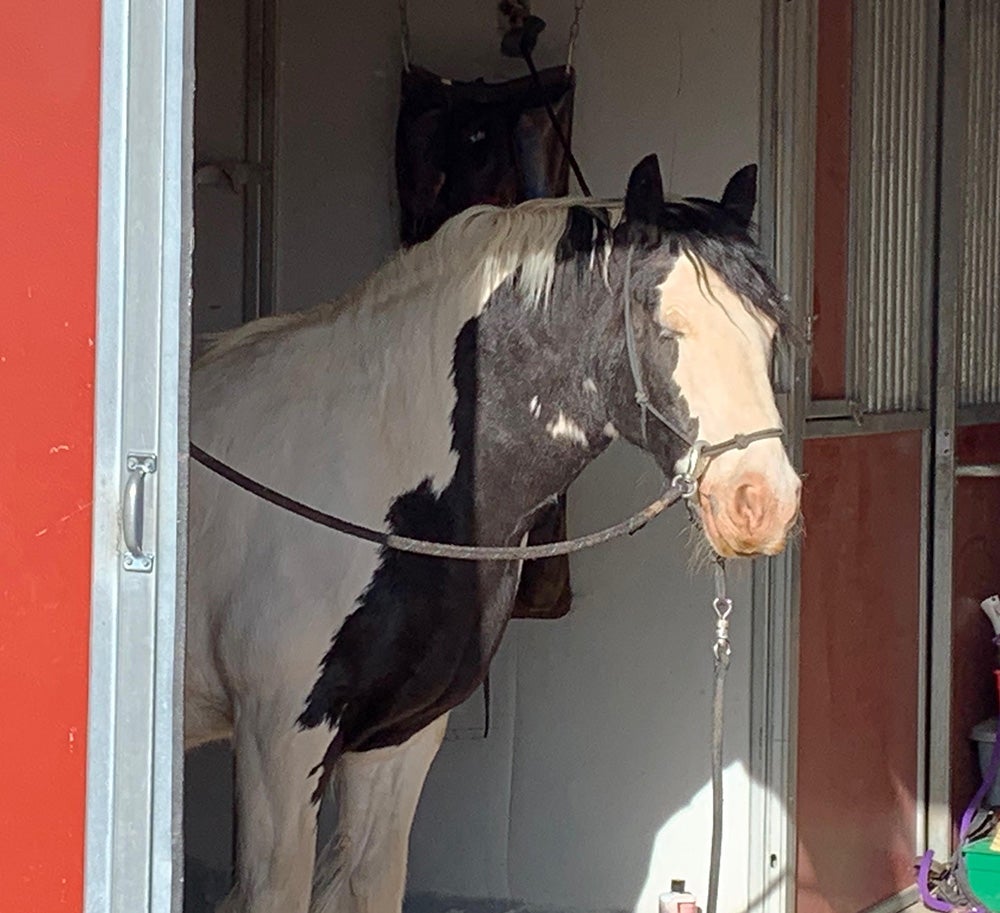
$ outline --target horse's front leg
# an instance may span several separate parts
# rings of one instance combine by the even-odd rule
[[[339,761],[333,777],[337,816],[335,832],[321,853],[316,869],[316,879],[310,913],[400,913],[405,889],[410,830],[426,775],[443,739],[448,717],[447,712],[400,746],[361,753],[347,753]]]
[[[314,864],[317,815],[310,798],[318,778],[309,774],[331,739],[326,727],[301,732],[296,724],[297,702],[275,700],[266,706],[255,703],[237,707],[233,740],[236,763],[236,878],[232,893],[217,907],[217,913],[308,913]]]

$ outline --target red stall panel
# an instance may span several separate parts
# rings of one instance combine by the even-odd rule
[[[0,913],[45,913],[81,910],[90,578],[94,329],[95,321],[100,15],[98,0],[37,0],[4,4],[0,64],[0,169],[3,180],[0,230],[0,590]]]
[[[803,507],[805,522],[801,583],[797,794],[796,817],[798,840],[797,913],[854,913],[912,884],[916,804],[921,492],[921,432],[902,433],[805,441]]]

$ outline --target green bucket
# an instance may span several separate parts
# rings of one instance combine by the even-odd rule
[[[962,848],[969,886],[977,897],[992,911],[1000,911],[1000,852],[991,850],[992,837],[988,836],[972,842]]]

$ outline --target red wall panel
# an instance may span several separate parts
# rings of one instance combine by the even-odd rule
[[[922,452],[920,431],[891,434],[805,441],[803,505],[805,524],[801,576],[798,743],[796,816],[798,839],[797,913],[854,913],[911,884],[915,841]]]
[[[952,662],[951,802],[953,817],[956,823],[981,782],[974,745],[967,738],[974,723],[997,713],[997,694],[991,671],[996,665],[997,650],[991,643],[992,629],[980,606],[981,600],[1000,591],[1000,479],[962,478],[957,481],[955,496],[955,532],[953,545]],[[1000,462],[1000,424],[958,429],[956,454],[959,463]]]
[[[0,232],[0,639],[0,913],[43,913],[81,910],[89,603],[98,142],[100,15],[99,0],[37,0],[2,4],[3,52],[0,56],[0,174],[3,180]]]

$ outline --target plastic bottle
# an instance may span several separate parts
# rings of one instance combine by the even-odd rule
[[[686,891],[684,880],[671,880],[671,892],[660,895],[659,900],[659,913],[698,913],[697,903],[694,895]]]

